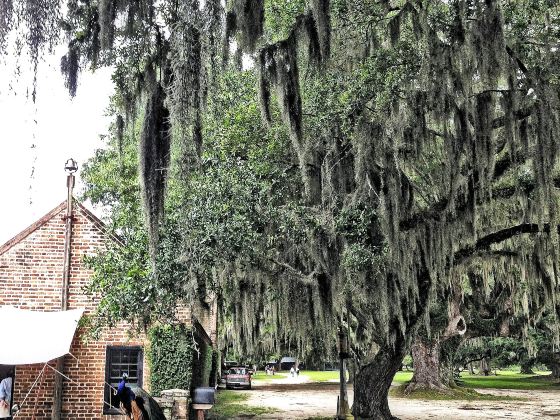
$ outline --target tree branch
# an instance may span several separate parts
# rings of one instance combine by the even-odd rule
[[[318,274],[315,270],[308,274],[306,274],[287,263],[271,258],[269,260],[275,264],[283,268],[299,279],[303,283],[307,285],[313,285],[315,277]]]
[[[548,233],[550,232],[550,224],[544,224],[541,230],[538,224],[528,223],[524,223],[500,230],[487,235],[477,240],[475,244],[455,252],[454,257],[454,265],[458,265],[466,259],[470,257],[475,253],[482,250],[488,249],[491,245],[499,243],[522,234],[532,234],[541,232]]]

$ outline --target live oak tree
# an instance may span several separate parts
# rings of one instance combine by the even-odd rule
[[[556,323],[548,318],[548,314],[545,314],[540,321],[528,329],[523,336],[519,333],[514,333],[507,337],[481,335],[474,338],[468,338],[455,349],[452,360],[456,368],[461,369],[466,368],[474,363],[485,361],[487,372],[482,369],[484,364],[480,365],[479,374],[487,375],[491,368],[503,368],[519,364],[520,374],[534,374],[533,367],[538,366],[544,366],[552,372],[548,378],[552,381],[558,381],[560,370],[560,355],[554,342],[557,340]],[[546,375],[541,379],[547,379]]]
[[[75,92],[79,68],[113,65],[119,128],[142,110],[143,125],[140,137],[140,176],[151,259],[156,261],[165,219],[166,184],[180,183],[183,259],[188,268],[182,289],[204,294],[209,288],[217,291],[226,309],[234,302],[244,302],[233,317],[232,337],[243,349],[261,345],[260,336],[279,337],[303,348],[332,340],[338,327],[350,330],[357,367],[353,412],[356,418],[392,418],[386,398],[390,384],[421,323],[430,331],[429,307],[464,260],[473,257],[493,259],[514,236],[531,236],[542,268],[536,277],[527,259],[514,262],[547,292],[542,297],[552,303],[556,323],[558,223],[557,170],[558,132],[559,4],[547,0],[357,1],[331,0],[289,1],[233,0],[224,9],[218,0],[201,2],[101,0],[97,1],[68,1],[64,25],[69,48],[61,64],[71,93]],[[290,162],[286,169],[273,159],[263,174],[244,153],[205,161],[206,139],[212,124],[204,126],[210,107],[220,101],[220,77],[227,71],[256,75],[263,125],[274,127],[289,145],[277,160]],[[48,31],[61,14],[61,1],[2,2],[0,19],[9,25],[28,24],[27,39],[35,61]],[[199,256],[196,230],[207,236],[206,253]],[[290,182],[275,184],[287,172]],[[0,45],[5,45],[6,31],[1,29]],[[225,205],[221,219],[215,202]],[[208,210],[203,215],[194,212],[198,207]]]
[[[507,354],[515,347],[514,355],[502,361],[502,366],[515,363],[520,365],[523,373],[530,373],[530,366],[535,363],[533,331],[536,325],[548,324],[546,314],[552,307],[546,297],[546,281],[542,283],[534,280],[542,276],[538,271],[540,266],[538,255],[523,256],[523,250],[528,245],[514,241],[491,258],[474,259],[463,276],[453,278],[451,286],[439,295],[439,302],[431,306],[430,334],[421,327],[413,342],[414,376],[405,391],[409,392],[424,388],[444,391],[455,386],[454,374],[460,369],[477,362],[488,367],[491,360],[496,358],[494,350]],[[482,344],[478,346],[476,354],[469,353],[467,358],[460,356],[466,353],[462,348],[473,348],[469,343],[495,343],[491,357],[485,354],[489,347]],[[528,277],[521,274],[517,261],[521,257],[524,261],[525,267],[530,269],[534,263],[533,271]],[[550,327],[555,330],[555,323],[551,323]],[[552,340],[553,333],[547,336]]]
[[[539,323],[532,328],[531,335],[533,348],[529,355],[534,357],[534,362],[544,364],[547,368],[551,370],[551,378],[555,380],[560,380],[560,352],[557,345],[558,324],[554,319],[555,316],[547,313]]]

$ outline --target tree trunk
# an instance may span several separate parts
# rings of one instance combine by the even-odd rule
[[[350,384],[354,384],[354,380],[356,373],[356,363],[353,359],[349,359],[345,362],[347,363],[348,379],[347,383]]]
[[[469,362],[468,364],[468,368],[469,372],[471,375],[475,375],[474,367],[473,366],[472,362]]]
[[[532,374],[536,373],[532,370],[531,366],[523,365],[521,365],[520,368],[520,374],[524,374],[529,375],[527,374]]]
[[[520,362],[520,373],[523,374],[534,374],[534,372],[532,368],[535,362],[535,358],[522,358]]]
[[[466,322],[464,318],[461,314],[461,308],[462,294],[456,284],[453,289],[453,298],[449,305],[449,316],[446,328],[437,339],[430,339],[426,338],[426,334],[421,332],[415,336],[412,346],[412,356],[414,364],[414,374],[410,384],[406,387],[406,392],[409,393],[419,388],[426,389],[446,389],[454,385],[453,370],[451,359],[450,348],[454,352],[460,343],[462,337],[466,331]],[[444,313],[444,306],[438,309]],[[445,349],[441,347],[445,345]]]
[[[442,343],[437,340],[428,340],[424,338],[417,337],[413,343],[412,348],[412,355],[414,362],[414,374],[406,390],[408,394],[416,389],[446,389],[454,386],[453,369],[449,360],[443,354]]]
[[[552,353],[551,361],[547,365],[550,367],[551,371],[551,376],[556,379],[560,379],[560,352],[554,352],[556,353]]]
[[[491,370],[490,367],[489,361],[487,357],[484,357],[480,362],[480,373],[484,375],[485,376],[489,376]]]
[[[560,379],[560,364],[554,364],[556,365],[552,365],[552,371],[551,376],[556,379]]]
[[[388,420],[397,419],[391,415],[388,403],[388,393],[394,376],[401,366],[402,360],[406,353],[406,346],[404,341],[395,344],[396,348],[391,348],[385,347],[380,349],[371,362],[358,368],[355,376],[354,391],[354,401],[352,410],[355,420]]]
[[[418,388],[440,389],[446,387],[443,381],[440,369],[440,351],[441,349],[439,340],[430,340],[417,336],[412,345],[412,356],[414,363],[414,373],[411,381],[406,390],[407,392],[411,392]]]

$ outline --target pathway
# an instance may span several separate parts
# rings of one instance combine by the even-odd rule
[[[473,402],[456,400],[435,401],[413,400],[398,398],[390,398],[389,403],[393,414],[403,420],[451,419],[455,420],[488,419],[560,419],[560,391],[528,390],[492,390],[477,390],[484,393],[524,398],[524,401],[477,401]],[[252,391],[239,391],[249,393],[250,397],[245,403],[249,405],[274,408],[279,412],[258,417],[262,419],[280,419],[287,420],[304,419],[315,416],[326,417],[335,415],[337,397],[339,388],[337,383],[308,383],[308,378],[302,375],[298,378],[289,377],[266,383],[256,383]],[[351,404],[353,397],[352,386],[349,385],[349,399]]]

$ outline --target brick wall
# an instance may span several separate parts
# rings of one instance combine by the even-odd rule
[[[51,311],[60,310],[64,252],[64,234],[65,224],[63,218],[67,204],[63,203],[0,248],[0,305],[11,305],[25,309]],[[66,355],[65,374],[80,385],[64,380],[62,418],[67,419],[85,419],[118,418],[119,416],[103,416],[103,402],[106,348],[111,345],[128,346],[144,346],[145,336],[129,337],[129,328],[122,324],[97,341],[83,342],[82,335],[78,330],[72,345],[71,352],[78,360]],[[86,314],[93,312],[96,303],[82,293],[83,287],[88,283],[92,273],[83,265],[83,257],[102,249],[107,238],[100,221],[77,202],[74,208],[75,218],[73,224],[71,268],[69,283],[69,309],[81,307],[86,309]],[[51,419],[54,374],[51,369],[47,369],[37,385],[28,397],[18,419]],[[21,403],[44,365],[17,366],[14,388],[14,403]],[[144,388],[149,390],[147,364],[144,359]],[[50,365],[55,366],[54,360]]]
[[[194,307],[192,309],[192,313],[197,320],[204,329],[207,334],[211,340],[212,343],[215,347],[217,343],[217,311],[217,300],[214,294],[210,294],[205,301],[206,307],[204,307],[199,303]]]

